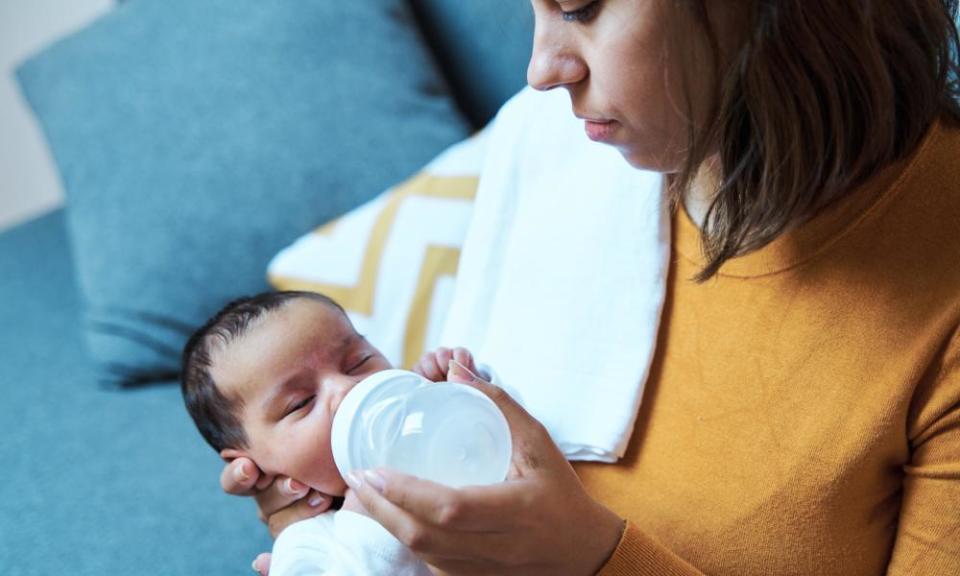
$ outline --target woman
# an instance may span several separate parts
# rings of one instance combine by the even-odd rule
[[[617,465],[566,462],[541,425],[501,391],[461,373],[500,405],[510,421],[515,443],[513,481],[497,486],[453,491],[388,471],[368,472],[354,482],[369,513],[441,572],[461,574],[960,574],[960,149],[955,2],[946,0],[757,0],[747,1],[533,0],[537,34],[527,79],[537,89],[566,88],[589,136],[617,147],[632,166],[664,172],[675,207],[672,268],[654,364],[628,453]],[[237,460],[224,469],[223,484],[228,493],[254,493],[273,530],[325,508],[311,505],[300,484],[261,478],[251,462]]]

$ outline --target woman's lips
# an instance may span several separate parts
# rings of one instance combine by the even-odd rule
[[[614,120],[597,120],[585,119],[585,129],[586,133],[591,140],[598,142],[609,142],[620,124]]]

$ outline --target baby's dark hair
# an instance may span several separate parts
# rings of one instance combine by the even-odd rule
[[[240,404],[223,394],[218,388],[210,373],[213,355],[216,350],[227,346],[245,333],[250,324],[268,312],[279,308],[294,299],[303,298],[311,299],[333,307],[343,312],[343,308],[332,299],[322,294],[302,291],[281,291],[264,293],[231,301],[191,336],[183,350],[181,368],[181,389],[187,410],[202,436],[218,453],[226,448],[247,448],[248,439],[237,415]]]

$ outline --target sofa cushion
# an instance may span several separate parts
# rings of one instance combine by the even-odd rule
[[[533,31],[533,14],[530,2],[525,0],[489,0],[475,1],[453,0],[410,0],[428,40],[461,107],[477,128],[486,124],[506,101],[526,85],[526,70],[532,47]]]
[[[202,440],[183,407],[180,391],[171,385],[127,392],[95,386],[95,373],[85,354],[80,326],[80,301],[76,288],[62,209],[0,233],[0,348],[0,461],[5,462],[4,497],[0,499],[0,554],[5,572],[25,576],[53,575],[158,574],[173,576],[222,576],[249,573],[249,563],[258,552],[270,549],[269,535],[257,518],[254,502],[225,495],[219,487],[220,459]]]
[[[465,137],[469,130],[446,92],[405,0],[263,2],[256,0],[130,0],[92,25],[32,58],[18,72],[20,83],[46,134],[66,189],[70,233],[85,310],[87,340],[103,379],[131,383],[169,378],[177,372],[181,347],[191,331],[230,298],[267,289],[263,269],[276,251],[313,227],[365,201],[411,173],[446,146]]]
[[[386,191],[376,198],[302,237],[279,253],[270,264],[268,276],[272,285],[280,290],[308,290],[331,296],[343,307],[356,329],[376,345],[393,366],[411,369],[425,351],[438,347],[442,327],[451,302],[460,253],[473,213],[473,205],[486,145],[486,131],[448,149],[411,179]]]

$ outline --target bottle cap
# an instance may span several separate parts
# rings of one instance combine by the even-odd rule
[[[391,369],[375,373],[358,383],[342,400],[334,417],[331,433],[332,455],[342,477],[352,470],[373,468],[387,464],[392,452],[397,456],[396,448],[410,438],[409,434],[441,437],[440,441],[430,441],[424,446],[430,459],[437,458],[444,462],[455,461],[469,453],[441,439],[466,436],[464,426],[475,426],[469,430],[471,441],[489,447],[485,440],[501,447],[495,469],[485,470],[485,475],[494,475],[481,483],[503,480],[509,467],[510,443],[509,426],[496,404],[480,391],[464,384],[450,383],[434,383],[413,372]],[[450,484],[460,483],[452,470],[435,479]],[[463,410],[486,421],[486,425],[468,423],[473,417],[455,413]],[[423,414],[424,400],[431,406],[445,407],[438,414],[433,407]],[[464,462],[463,475],[475,474],[469,462]],[[431,404],[431,399],[441,399],[441,405]]]
[[[397,369],[389,369],[372,374],[364,379],[351,389],[341,402],[334,417],[331,433],[332,454],[341,476],[345,477],[348,472],[364,467],[363,460],[350,450],[351,439],[354,422],[359,420],[356,416],[371,393],[384,383],[391,383],[390,389],[402,388],[404,392],[421,384],[422,377],[414,373]]]

